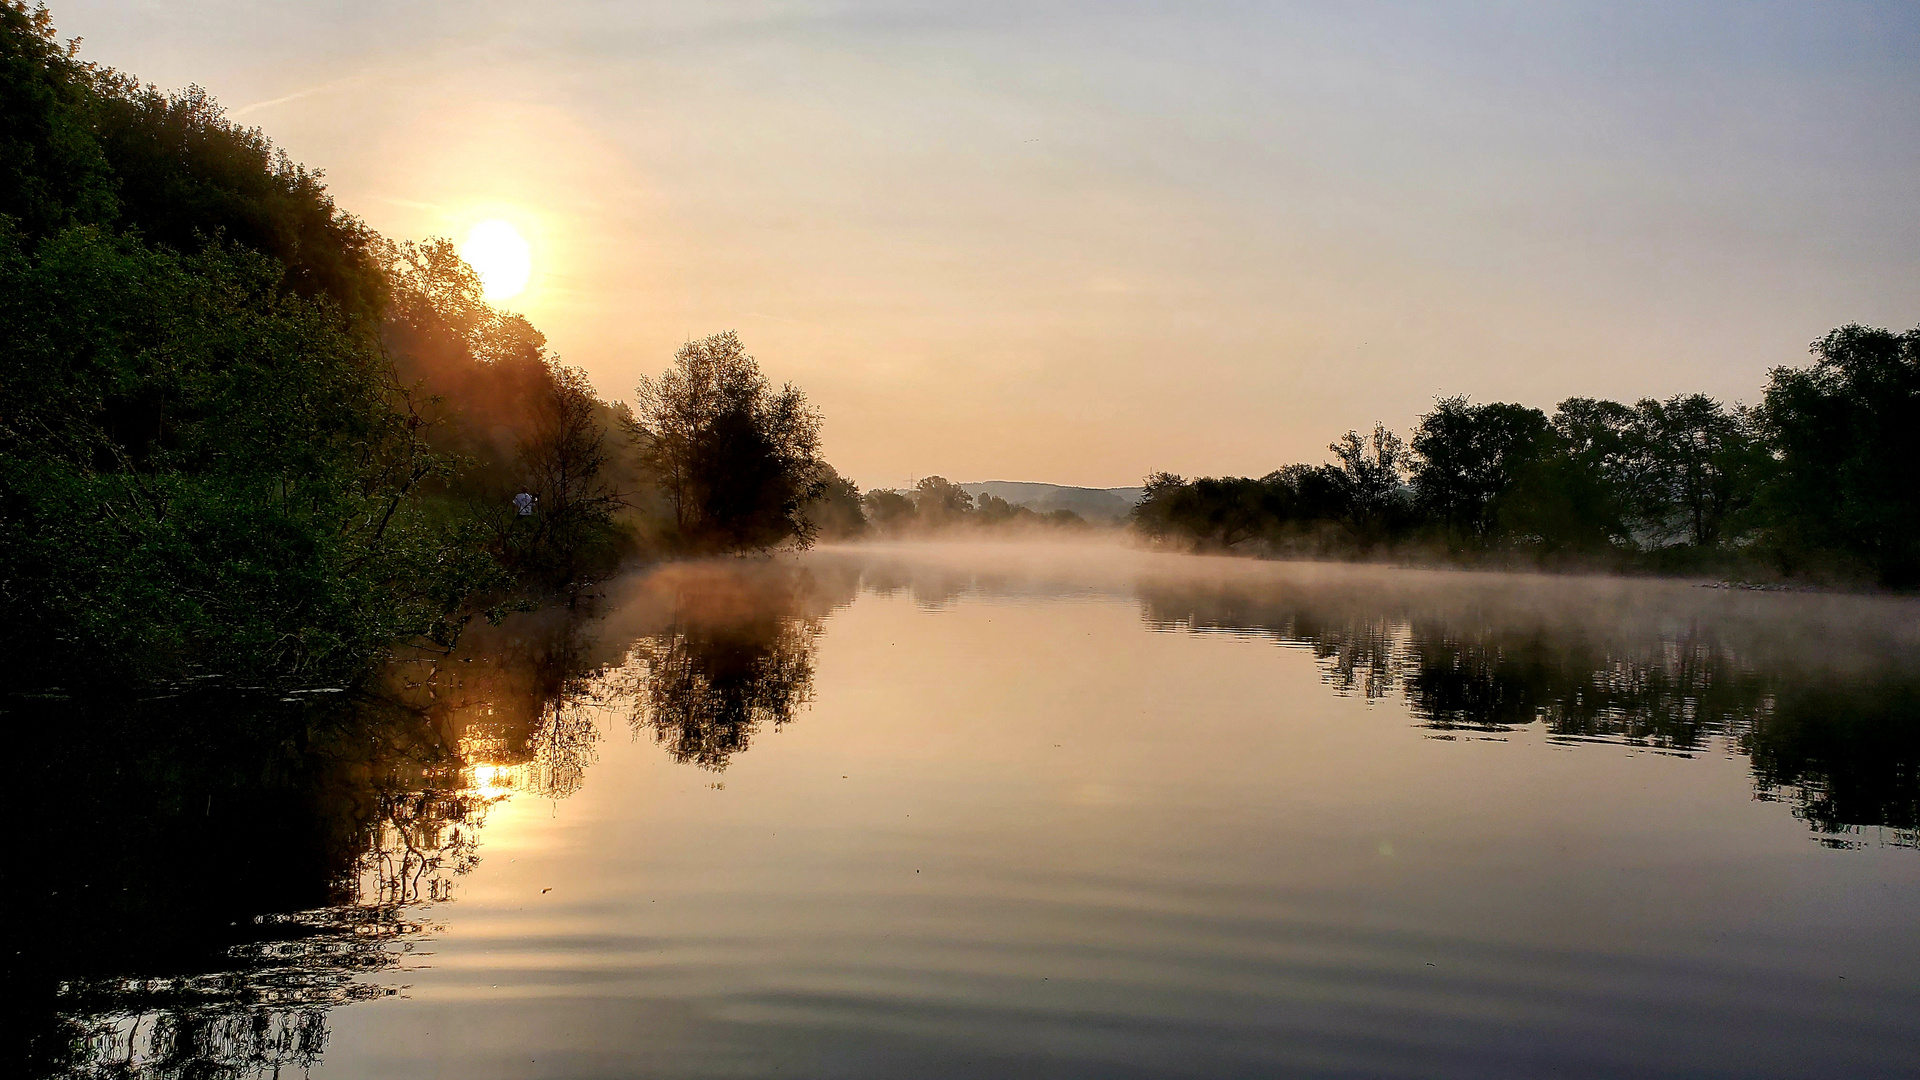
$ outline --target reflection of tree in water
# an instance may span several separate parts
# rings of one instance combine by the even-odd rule
[[[995,583],[976,580],[979,575],[969,569],[915,564],[905,560],[890,560],[868,556],[859,559],[863,573],[861,585],[868,592],[889,598],[905,590],[922,607],[936,609],[949,607],[959,597]]]
[[[676,758],[718,769],[759,730],[784,724],[811,693],[813,643],[824,615],[853,596],[858,577],[806,573],[788,561],[674,567],[638,580],[608,622],[553,608],[470,631],[456,654],[401,663],[376,695],[194,696],[129,705],[3,705],[29,765],[21,796],[43,816],[17,855],[48,886],[19,889],[8,900],[13,925],[38,928],[15,957],[13,988],[31,1001],[14,1033],[30,1075],[224,1078],[304,1071],[325,1048],[327,1010],[393,992],[382,980],[430,929],[424,906],[453,899],[457,879],[478,864],[488,809],[514,795],[564,798],[579,788],[601,737],[598,714],[631,701]]]
[[[1788,798],[1796,813],[1830,842],[1846,845],[1861,828],[1892,829],[1888,842],[1914,845],[1920,838],[1920,677],[1894,653],[1876,658],[1857,648],[1840,670],[1771,641],[1764,627],[1648,614],[1626,619],[1604,611],[1585,617],[1576,603],[1559,613],[1482,603],[1470,595],[1396,595],[1343,585],[1254,594],[1242,588],[1157,583],[1143,585],[1139,593],[1148,622],[1166,628],[1265,633],[1281,643],[1311,649],[1329,686],[1373,700],[1398,693],[1421,724],[1437,731],[1503,732],[1538,723],[1558,742],[1612,742],[1682,753],[1701,751],[1717,738],[1750,757],[1759,798]]]
[[[1723,733],[1749,720],[1768,698],[1764,679],[1739,664],[1721,642],[1696,634],[1654,643],[1640,649],[1567,639],[1539,631],[1515,634],[1487,630],[1463,633],[1445,627],[1412,625],[1396,677],[1415,715],[1431,728],[1499,731],[1540,722],[1554,738],[1569,741],[1614,741],[1672,751],[1698,750],[1709,735]]]
[[[1067,584],[1000,567],[929,562],[906,554],[889,554],[882,551],[818,552],[809,560],[814,573],[837,578],[851,588],[888,598],[904,593],[923,609],[940,610],[952,607],[957,600],[970,594],[1041,599],[1080,599],[1101,593],[1098,588],[1082,584]]]
[[[80,1057],[86,1063],[64,1074],[77,1077],[240,1077],[308,1071],[324,1050],[327,1032],[325,1007],[290,1010],[206,1010],[179,1006],[113,1016],[85,1036]]]
[[[693,566],[658,576],[659,624],[635,643],[624,666],[608,678],[609,689],[633,701],[632,727],[656,739],[676,761],[719,771],[761,731],[783,727],[812,696],[813,658],[822,617],[854,595],[857,579],[776,563]]]
[[[781,728],[811,696],[814,627],[804,623],[765,619],[727,626],[690,626],[671,630],[637,644],[634,655],[642,670],[633,722],[649,730],[675,760],[718,771],[763,728]]]
[[[196,697],[106,709],[57,706],[42,710],[26,795],[48,818],[27,852],[54,888],[14,900],[23,919],[45,930],[22,954],[17,985],[32,997],[21,1055],[38,1075],[141,1077],[237,1077],[308,1069],[325,1046],[327,1009],[393,992],[380,981],[429,929],[420,906],[452,899],[454,881],[480,861],[479,837],[490,807],[519,791],[560,798],[578,788],[597,741],[585,671],[597,662],[581,645],[578,624],[533,618],[474,633],[459,655],[408,667],[376,697],[312,696],[290,703],[260,696]],[[90,731],[84,746],[62,736],[73,729]]]
[[[372,701],[286,703],[243,695],[185,697],[126,709],[49,705],[42,718],[65,723],[35,734],[26,794],[48,817],[23,846],[52,887],[23,889],[8,899],[40,930],[19,953],[14,990],[27,1001],[21,1056],[38,1075],[228,1077],[308,1067],[324,1045],[326,1009],[389,992],[361,976],[393,967],[424,927],[393,897],[431,887],[426,864],[449,870],[470,852],[470,832],[447,822],[474,822],[480,809],[460,784],[445,732],[424,715]],[[86,745],[68,745],[63,724],[86,724]],[[409,852],[405,867],[380,858],[392,847]],[[363,877],[381,883],[362,893]]]
[[[550,799],[564,799],[578,791],[584,782],[586,770],[596,759],[600,732],[592,714],[602,703],[582,696],[550,701],[530,734],[531,753],[525,765],[526,789]]]
[[[476,793],[423,790],[383,793],[380,813],[371,826],[367,850],[356,863],[360,886],[348,902],[364,902],[391,907],[452,899],[452,876],[469,872],[479,861],[477,833],[484,820],[487,797]]]
[[[1282,639],[1308,643],[1320,665],[1323,679],[1342,694],[1357,694],[1371,702],[1392,694],[1398,687],[1400,673],[1397,663],[1405,645],[1399,628],[1384,619],[1351,617],[1336,625],[1315,626],[1311,629],[1295,624],[1281,631]]]
[[[1893,831],[1884,841],[1920,847],[1920,687],[1910,678],[1888,677],[1850,686],[1819,685],[1782,688],[1777,699],[1738,734],[1738,747],[1751,758],[1761,798],[1773,798],[1785,791],[1797,814],[1839,846],[1849,846],[1864,827]]]
[[[103,978],[66,980],[59,989],[68,1058],[60,1075],[107,1077],[239,1077],[309,1070],[325,1048],[329,1008],[390,995],[394,990],[359,978],[391,968],[407,937],[422,931],[392,907],[373,907],[262,918],[275,932],[293,934],[227,949],[227,971],[161,978]]]

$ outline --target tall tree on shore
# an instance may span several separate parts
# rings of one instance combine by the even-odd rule
[[[1886,586],[1920,586],[1920,486],[1911,474],[1920,451],[1920,328],[1900,333],[1850,324],[1834,330],[1812,345],[1816,363],[1807,369],[1775,368],[1758,419],[1774,450],[1776,475],[1765,496],[1767,514],[1778,550],[1792,564],[1834,557],[1862,564]]]
[[[1555,547],[1596,552],[1630,543],[1631,490],[1645,460],[1635,433],[1635,412],[1631,406],[1609,400],[1575,397],[1560,402],[1551,420],[1553,451],[1539,469],[1527,504],[1514,523]]]
[[[1486,538],[1498,523],[1498,502],[1515,488],[1548,442],[1550,429],[1547,417],[1539,410],[1515,404],[1499,403],[1472,405],[1463,395],[1439,400],[1434,410],[1420,418],[1411,444],[1415,459],[1413,481],[1419,503],[1451,532],[1478,540]]]
[[[1328,446],[1340,462],[1339,471],[1344,483],[1354,526],[1364,541],[1370,542],[1377,538],[1389,514],[1395,509],[1409,460],[1407,447],[1397,434],[1376,421],[1371,437],[1364,438],[1356,431],[1350,431]]]
[[[694,550],[761,550],[791,541],[806,547],[814,539],[815,526],[802,510],[818,493],[825,471],[818,449],[820,417],[791,383],[774,390],[732,330],[685,344],[676,352],[673,365],[657,379],[643,378],[637,389],[632,430],[643,458],[666,497],[681,545]]]
[[[1634,423],[1635,447],[1642,462],[1630,481],[1641,518],[1657,534],[1678,535],[1683,543],[1706,548],[1719,542],[1730,517],[1752,504],[1765,455],[1754,434],[1750,417],[1744,409],[1730,409],[1704,394],[1678,395],[1665,401],[1643,400],[1637,405]]]

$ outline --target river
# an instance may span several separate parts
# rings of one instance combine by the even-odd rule
[[[237,688],[99,705],[10,699],[29,834],[14,852],[13,985],[28,989],[19,1049],[32,1076],[363,1077],[1911,1076],[1920,1074],[1920,601],[1734,590],[1681,582],[1409,570],[1155,555],[1101,547],[923,544],[671,565],[612,583],[593,611],[541,611],[471,632],[455,655],[409,659],[377,693],[274,694]]]

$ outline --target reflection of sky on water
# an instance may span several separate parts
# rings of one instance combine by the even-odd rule
[[[1275,1067],[1413,1075],[1444,1059],[1466,1074],[1526,1067],[1541,1046],[1588,1070],[1700,1064],[1736,1045],[1732,1075],[1877,1044],[1883,1064],[1914,1060],[1911,919],[1890,890],[1910,890],[1915,823],[1914,606],[1864,598],[1738,594],[1683,585],[1285,566],[1054,549],[927,547],[673,567],[616,585],[592,620],[550,612],[474,633],[455,657],[406,665],[378,700],[306,708],[292,731],[167,766],[165,740],[64,751],[66,817],[39,853],[56,879],[90,898],[38,901],[48,935],[27,969],[50,994],[33,1046],[45,1074],[250,1075],[287,1067],[376,1076],[496,1061],[607,1074],[755,1071],[965,1074],[954,1062],[1060,1065],[1081,1073],[1238,1072]],[[94,845],[84,870],[62,844],[155,804],[144,835]],[[152,773],[113,793],[81,790],[137,759]],[[151,902],[95,902],[128,884],[151,886]],[[1636,1031],[1638,1049],[1610,1045],[1607,1029]]]

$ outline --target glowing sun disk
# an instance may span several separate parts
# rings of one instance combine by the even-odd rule
[[[510,299],[523,291],[528,283],[531,272],[531,253],[529,245],[513,225],[503,220],[494,219],[481,222],[472,227],[460,249],[460,254],[480,277],[484,298],[490,301]]]

